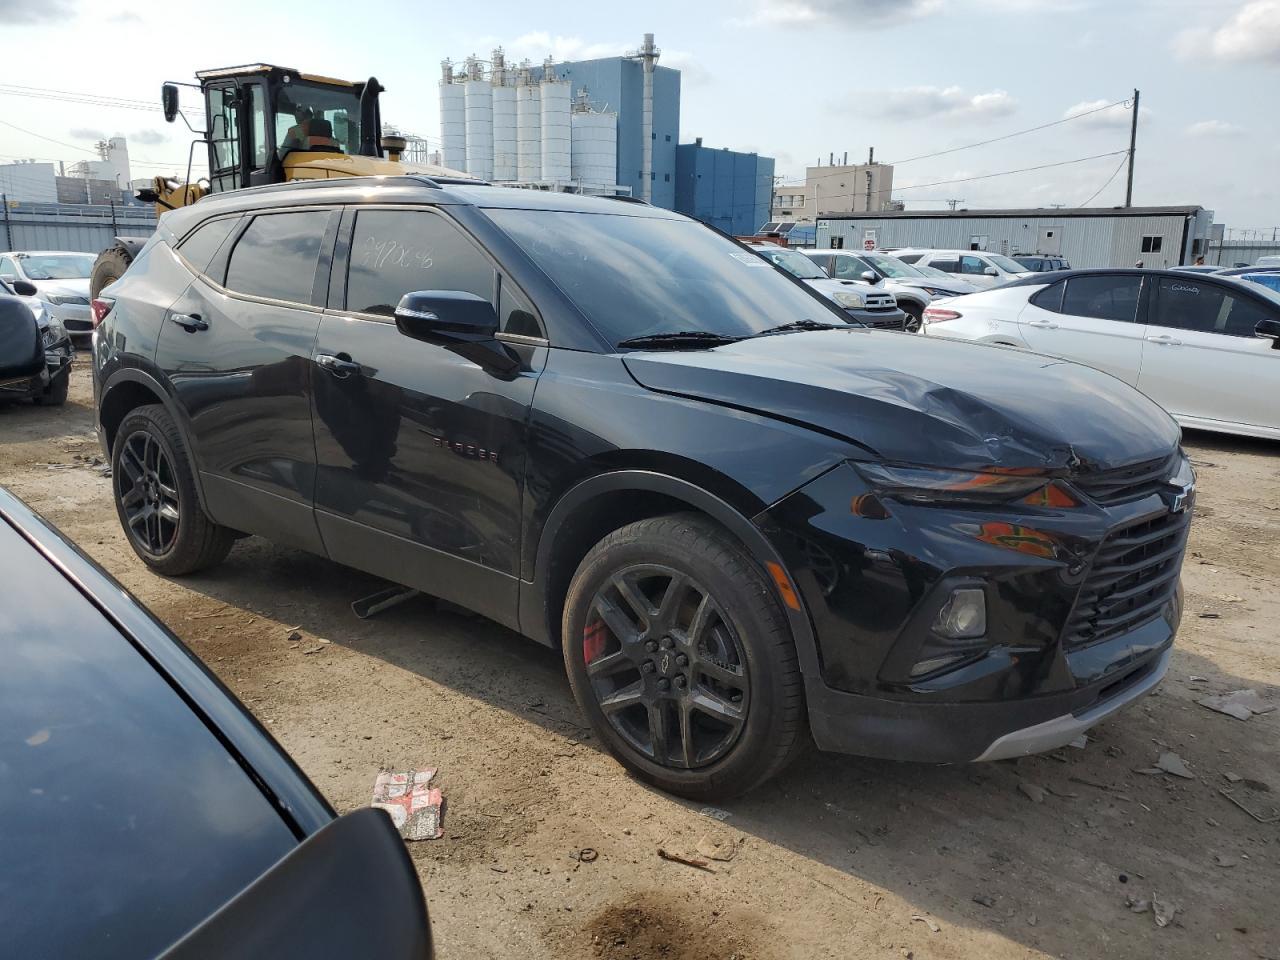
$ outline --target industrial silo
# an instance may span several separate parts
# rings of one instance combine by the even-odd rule
[[[541,106],[540,116],[541,128],[541,179],[548,181],[569,181],[572,175],[571,158],[571,94],[569,81],[556,79],[552,65],[549,60],[544,69],[544,75],[540,86]]]
[[[446,59],[442,64],[442,78],[440,82],[440,102],[442,153],[441,161],[443,166],[458,171],[466,169],[466,126],[464,89],[460,83],[454,82],[452,62]]]
[[[479,63],[469,57],[466,66],[467,79],[463,82],[466,126],[466,170],[470,175],[485,180],[493,179],[494,155],[493,92],[488,78],[482,78]]]
[[[617,113],[596,111],[592,109],[584,89],[574,102],[571,117],[571,134],[572,138],[571,163],[573,181],[581,186],[611,186],[617,183]]]
[[[517,134],[517,177],[521,182],[533,182],[541,179],[542,161],[541,132],[541,105],[540,86],[531,80],[530,73],[526,62],[517,73],[516,96]]]
[[[497,181],[514,181],[517,176],[517,140],[516,89],[513,85],[513,74],[506,68],[503,50],[499,48],[492,53],[491,75],[493,116],[493,179]]]

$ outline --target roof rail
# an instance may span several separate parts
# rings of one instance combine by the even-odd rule
[[[611,199],[623,202],[645,205],[653,205],[642,198],[629,195],[610,195],[602,198]]]

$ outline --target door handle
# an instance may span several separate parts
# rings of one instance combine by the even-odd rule
[[[1175,346],[1182,345],[1182,341],[1167,335],[1151,336],[1146,338],[1147,341],[1155,344]]]
[[[188,314],[176,313],[170,315],[169,319],[173,322],[184,328],[189,333],[206,330],[208,329],[208,322],[206,321],[197,314]]]
[[[361,365],[344,354],[335,355],[325,354],[319,354],[314,358],[317,365],[339,379],[344,379],[361,372]]]
[[[1034,320],[1028,322],[1028,326],[1036,327],[1042,329],[1046,329],[1050,330],[1059,328],[1057,324],[1047,320]]]

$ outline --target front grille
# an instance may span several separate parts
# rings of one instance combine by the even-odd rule
[[[1112,532],[1099,548],[1064,633],[1064,643],[1067,648],[1078,648],[1122,635],[1159,616],[1176,590],[1190,521],[1190,511],[1181,511],[1138,522]]]
[[[1176,471],[1178,454],[1174,453],[1165,457],[1115,469],[1073,477],[1071,482],[1094,501],[1106,507],[1141,498],[1159,491]]]
[[[897,305],[896,299],[891,295],[884,295],[870,294],[865,297],[866,310],[891,310],[896,309]]]

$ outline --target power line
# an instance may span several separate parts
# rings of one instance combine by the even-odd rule
[[[1121,150],[1091,156],[988,174],[938,181],[930,183],[896,187],[889,190],[876,191],[877,194],[890,193],[956,183],[963,183],[1070,165],[1123,154],[1127,155],[1128,150]]]
[[[85,103],[93,105],[154,112],[162,109],[161,105],[151,102],[105,95],[26,86],[11,84],[0,84],[0,95],[18,96],[52,101]],[[203,105],[190,105],[183,109],[194,112],[204,112]]]
[[[1128,151],[1125,151],[1120,163],[1099,189],[1084,202],[1079,206],[1083,207],[1087,206],[1103,192],[1112,182],[1124,166],[1128,158]]]
[[[26,129],[17,125],[4,120],[0,120],[0,124],[11,128],[27,135],[59,145],[70,149],[79,150],[97,156],[97,151],[84,147],[63,142]]]
[[[1074,121],[1119,105],[1129,103],[1128,98],[1091,109],[1087,111],[1054,121],[998,137],[966,145],[892,162],[888,165],[898,166],[909,162],[941,156],[1014,138],[1020,136]]]

